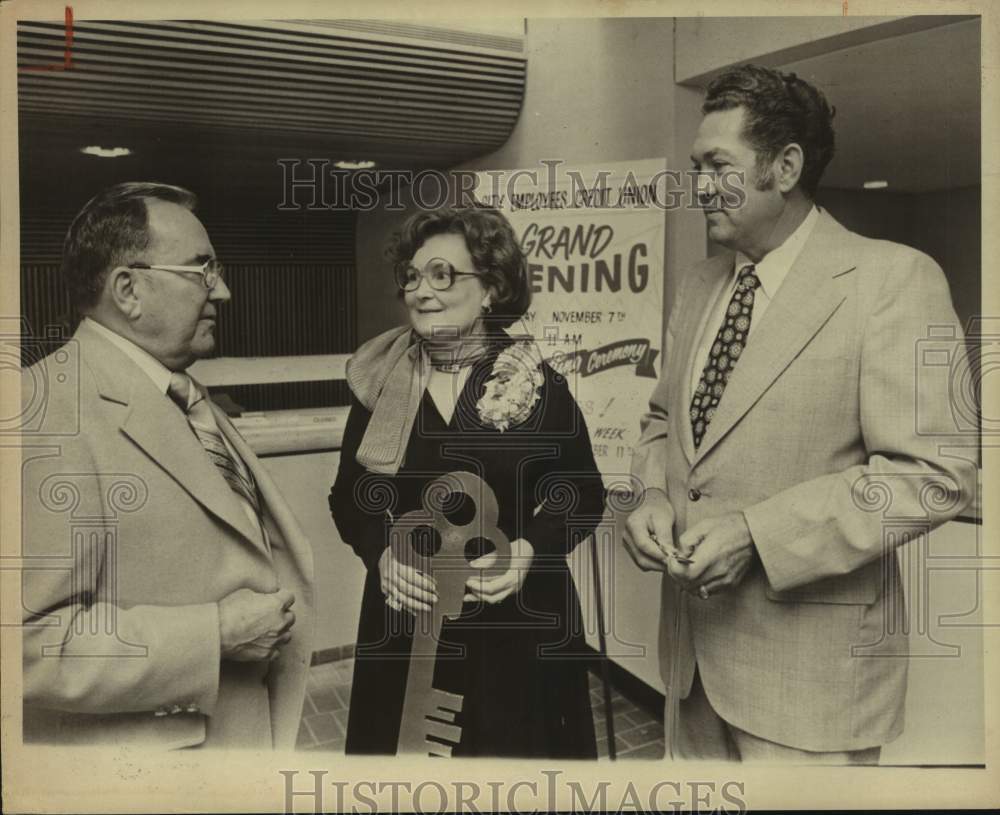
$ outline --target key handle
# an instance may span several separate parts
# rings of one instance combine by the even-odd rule
[[[495,495],[489,485],[473,473],[458,470],[435,479],[423,490],[422,508],[402,515],[390,530],[391,547],[396,560],[433,577],[438,584],[439,612],[451,615],[460,613],[465,582],[472,576],[493,577],[505,573],[509,568],[511,551],[509,538],[497,527],[498,507]],[[483,568],[473,567],[466,554],[467,544],[480,538],[489,540],[495,548],[492,564]],[[475,508],[474,516],[467,524],[453,524],[446,515],[450,505],[464,494]],[[440,537],[441,544],[436,552],[422,552],[413,544],[417,530],[427,527],[434,529]]]

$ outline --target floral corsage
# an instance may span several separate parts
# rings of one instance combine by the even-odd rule
[[[544,377],[541,370],[542,357],[534,342],[527,340],[514,343],[498,355],[485,386],[485,392],[476,405],[481,422],[502,432],[525,421],[540,398]]]

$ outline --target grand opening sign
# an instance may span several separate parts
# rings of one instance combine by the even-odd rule
[[[632,450],[661,362],[665,209],[665,160],[656,159],[569,168],[557,162],[542,162],[538,168],[478,173],[475,199],[502,210],[516,230],[528,259],[533,302],[521,328],[535,337],[550,365],[568,378],[588,425],[597,462],[609,486],[628,471]]]

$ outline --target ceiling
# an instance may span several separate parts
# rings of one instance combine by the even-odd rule
[[[277,170],[276,158],[376,161],[380,167],[400,168],[442,166],[489,152],[505,142],[520,113],[526,73],[523,28],[479,30],[454,23],[450,27],[377,20],[291,20],[251,22],[86,20],[73,23],[71,70],[36,70],[64,60],[65,34],[62,24],[20,21],[18,28],[19,129],[22,160],[41,173],[69,179],[110,162],[78,155],[81,146],[129,147],[134,155],[114,162],[130,166],[127,177],[226,173],[236,187],[242,178]],[[53,159],[59,163],[58,172],[49,172]]]
[[[520,113],[526,70],[523,25],[466,31],[464,21],[411,23],[354,20],[286,21],[253,24],[198,21],[88,21],[74,25],[74,70],[18,72],[22,193],[50,201],[68,189],[85,192],[129,178],[159,178],[201,189],[214,184],[220,200],[231,200],[242,191],[271,200],[281,195],[282,173],[276,159],[376,160],[381,168],[447,167],[494,149],[506,140]],[[838,151],[823,180],[826,187],[859,189],[865,180],[886,179],[892,192],[923,192],[976,185],[980,179],[980,26],[977,19],[960,22],[864,44],[783,65],[822,87],[835,107]],[[18,60],[21,67],[61,61],[65,38],[58,24],[20,23]],[[80,146],[131,147],[132,156],[110,160],[80,155]],[[65,201],[68,212],[83,201]]]
[[[835,125],[838,150],[823,179],[823,187],[859,190],[866,180],[887,180],[890,191],[916,193],[979,185],[981,174],[981,125],[980,20],[969,20],[861,45],[780,66],[819,85],[836,108]]]

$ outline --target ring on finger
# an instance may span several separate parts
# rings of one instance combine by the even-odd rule
[[[709,591],[705,585],[699,586],[698,593],[699,597],[703,600],[708,600],[710,595]]]

